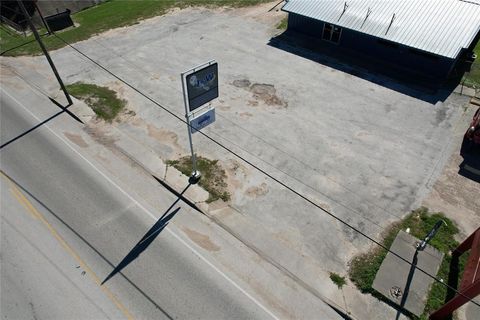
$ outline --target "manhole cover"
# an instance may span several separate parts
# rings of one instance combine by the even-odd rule
[[[390,289],[390,294],[393,298],[398,299],[402,296],[402,291],[400,287],[396,286],[395,286]]]

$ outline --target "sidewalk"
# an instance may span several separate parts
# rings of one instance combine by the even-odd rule
[[[243,289],[265,305],[280,319],[343,319],[328,304],[338,307],[332,302],[324,301],[307,290],[288,275],[265,258],[237,239],[207,216],[194,209],[190,209],[175,217],[169,226],[181,235],[182,239],[200,251],[217,268],[221,270]],[[91,110],[81,102],[76,99],[74,105],[69,109],[81,118],[87,125],[72,126],[71,122],[66,123],[54,119],[48,122],[48,126],[69,140],[71,146],[85,157],[102,167],[108,176],[141,203],[154,210],[174,201],[178,197],[166,189],[151,176],[154,175],[170,187],[180,193],[188,184],[187,178],[171,167],[167,168],[154,152],[113,127],[109,128],[108,132],[95,128]],[[37,95],[35,107],[32,111],[42,120],[59,111],[58,107],[52,104],[44,94],[56,97],[60,102],[64,99],[53,87],[43,88],[41,93],[2,67],[2,88],[14,96]],[[184,196],[189,200],[206,210],[204,203],[209,194],[197,186],[191,186]],[[14,142],[21,142],[21,138]]]
[[[209,205],[205,201],[209,194],[198,186],[192,186],[184,196],[198,207],[201,212],[192,209],[189,218],[185,215],[176,218],[172,225],[182,231],[185,237],[214,257],[223,267],[234,273],[243,287],[256,293],[266,305],[282,313],[282,318],[291,318],[304,319],[317,318],[318,314],[326,312],[331,320],[338,316],[328,305],[355,319],[385,319],[395,315],[397,311],[369,295],[363,295],[349,282],[340,291],[329,278],[329,272],[313,258],[304,254],[279,234],[275,234],[275,228],[268,229],[220,200]],[[65,135],[79,152],[97,161],[117,179],[140,199],[146,201],[153,207],[167,197],[175,196],[163,189],[159,189],[159,183],[152,178],[153,175],[179,193],[188,185],[188,178],[172,167],[166,165],[157,152],[145,144],[142,136],[126,134],[126,130],[119,130],[120,123],[98,126],[93,113],[84,103],[74,99],[74,105],[68,108],[87,124],[82,130],[73,130],[56,121],[54,128]],[[30,70],[31,78],[22,80],[15,72],[6,70],[2,65],[2,85],[16,94],[29,94],[29,90],[38,90],[61,101],[62,95],[43,74]],[[39,116],[46,118],[58,110],[46,98],[44,107],[38,109]],[[16,68],[21,67],[26,61],[15,60]],[[229,250],[215,250],[229,246]]]

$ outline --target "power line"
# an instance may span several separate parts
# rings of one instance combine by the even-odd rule
[[[0,51],[0,56],[2,56],[6,53],[12,51],[13,51],[21,47],[29,44],[36,41],[36,39],[32,39],[25,42],[15,46],[7,49],[1,52]],[[50,34],[47,33],[45,33],[38,36],[43,37]]]
[[[207,130],[212,134],[226,141],[230,144],[235,146],[251,156],[285,175],[314,192],[318,193],[333,202],[358,216],[362,219],[367,221],[378,228],[382,233],[385,229],[381,225],[350,206],[339,201],[327,194],[306,183],[300,179],[277,167],[265,160],[233,141],[211,130]],[[316,172],[318,172],[318,170],[310,165],[267,141],[248,130],[237,124],[221,114],[216,114],[221,118],[227,121],[276,150],[283,153],[294,160]],[[363,201],[371,204],[391,216],[397,219],[402,219],[402,217],[392,213],[387,209],[378,205],[373,201],[362,199],[361,196],[354,191],[333,179],[327,176],[322,176],[349,192],[355,195]],[[111,48],[92,38],[91,40],[103,48],[111,52],[116,56],[122,59],[137,70],[141,70],[145,75],[152,76],[152,74],[123,56],[117,53]],[[163,84],[163,86],[167,86],[176,91],[181,92],[178,88],[168,84]],[[433,257],[437,257],[428,252],[424,253]],[[400,239],[400,241],[407,243],[405,239]]]
[[[392,251],[380,242],[360,230],[346,221],[336,216],[328,210],[322,207],[311,200],[310,199],[259,167],[226,146],[222,144],[205,133],[201,131],[197,131],[204,137],[249,165],[269,178],[310,204],[319,209],[329,216],[356,232],[404,262],[436,281],[442,284],[457,294],[462,296],[480,308],[480,304],[476,302],[456,289],[437,278],[416,265],[415,265],[395,252]],[[165,111],[181,122],[193,129],[191,125],[182,118],[174,113],[169,109],[156,101],[149,96],[138,89],[128,82],[118,76],[63,39],[55,33],[53,34],[68,46],[86,58],[101,69],[126,85],[139,94]]]
[[[360,216],[364,219],[376,225],[381,229],[384,229],[378,223],[366,217],[360,212],[343,203],[329,195],[304,182],[279,168],[271,164],[265,160],[254,154],[250,151],[245,149],[238,144],[210,130],[210,132],[217,136],[222,138],[233,144],[240,149],[246,152],[250,155],[290,177],[306,187],[320,194],[330,200],[350,211]],[[274,145],[263,138],[257,135],[226,117],[218,113],[217,116],[229,122],[267,145],[284,154],[290,158],[296,161],[300,164],[307,167],[313,171],[320,173],[317,168],[312,167],[311,165],[300,159],[292,155],[286,151]],[[402,219],[402,217],[391,212],[386,208],[379,205],[373,201],[366,199],[362,199],[361,195],[360,195],[351,189],[332,178],[327,176],[322,176],[330,181],[366,202],[381,210],[387,214],[397,219]],[[115,51],[95,39],[90,39],[94,42],[123,60],[135,68],[135,70],[139,70],[147,75],[152,76],[152,74]],[[167,84],[171,89],[181,92],[179,89]]]

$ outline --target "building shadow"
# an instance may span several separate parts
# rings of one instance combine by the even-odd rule
[[[464,157],[464,158],[463,162],[459,165],[459,169],[458,174],[459,174],[464,177],[473,181],[480,183],[480,162],[478,158],[476,159],[472,157]]]
[[[462,150],[469,149],[468,151],[462,151],[463,162],[459,165],[459,169],[458,174],[462,175],[462,176],[478,183],[480,183],[480,146],[476,145],[468,148],[464,145],[469,142],[462,142]]]
[[[458,73],[450,79],[440,82],[436,79],[427,77],[412,70],[407,70],[388,63],[373,59],[366,55],[333,45],[329,45],[319,39],[290,30],[287,30],[281,34],[271,38],[268,43],[269,46],[288,52],[319,63],[342,72],[355,76],[384,87],[432,104],[446,100],[461,81],[463,73]]]
[[[106,278],[102,281],[101,286],[114,276],[121,271],[133,261],[138,258],[141,253],[145,251],[156,238],[165,228],[168,224],[171,219],[180,211],[180,207],[176,208],[175,210],[171,211],[176,204],[183,198],[179,196],[165,212],[140,240],[121,261]],[[192,184],[188,184],[180,194],[182,196]]]
[[[62,110],[49,117],[31,128],[0,145],[0,150],[19,139],[28,134],[59,116],[64,113],[66,113],[78,122],[84,124],[84,122],[69,110],[67,109],[72,105],[70,104],[64,106],[52,98],[49,97],[50,101]]]
[[[353,320],[353,318],[349,315],[343,311],[331,304],[327,303],[329,307],[333,309],[342,319],[347,320]]]

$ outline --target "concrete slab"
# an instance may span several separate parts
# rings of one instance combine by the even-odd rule
[[[417,269],[412,269],[411,265],[390,253],[388,253],[381,266],[377,274],[372,287],[391,301],[418,316],[422,314],[424,309],[429,288],[434,280],[429,276]],[[419,268],[432,275],[436,275],[438,271],[443,258],[444,254],[428,244],[424,251],[418,251],[416,266]],[[401,230],[392,244],[391,250],[408,261],[413,262],[416,249],[415,248],[416,244],[420,240]],[[399,294],[394,293],[399,289]]]
[[[183,117],[183,101],[179,74],[188,66],[198,64],[200,56],[216,58],[221,66],[221,97],[213,102],[219,118],[205,132],[302,193],[375,238],[393,221],[418,206],[450,155],[449,143],[452,129],[460,116],[460,107],[467,98],[454,95],[444,102],[430,103],[327,66],[266,44],[276,34],[275,23],[264,23],[265,11],[244,16],[241,10],[226,11],[191,8],[148,20],[138,25],[111,31],[76,44],[78,48],[120,76],[136,86],[176,114]],[[198,154],[219,161],[226,168],[232,195],[231,206],[243,214],[255,219],[272,232],[286,235],[300,253],[322,263],[325,271],[345,269],[350,258],[357,252],[368,248],[371,243],[346,227],[333,225],[334,221],[283,188],[201,136],[194,136],[194,144]],[[102,130],[109,131],[114,127],[150,149],[164,161],[178,158],[189,153],[186,126],[68,48],[51,53],[67,84],[82,81],[112,87],[128,102],[128,108],[136,115],[117,124],[98,124]],[[51,72],[43,57],[1,60],[26,78],[33,64],[38,72],[48,76]],[[141,153],[126,148],[129,154],[144,157]],[[37,87],[46,81],[34,78]],[[151,30],[163,30],[154,35]],[[152,161],[138,161],[147,165]]]
[[[476,91],[474,88],[470,88],[460,84],[455,88],[454,92],[457,93],[467,96],[471,97],[475,97],[476,93]]]
[[[480,319],[480,307],[472,303],[467,303],[465,306],[465,319],[467,320],[471,320]],[[478,303],[480,303],[480,297],[476,297],[478,298],[474,300]]]
[[[453,95],[445,101],[432,104],[427,92],[409,96],[393,88],[397,85],[384,78],[385,86],[340,68],[298,55],[267,44],[278,32],[267,8],[220,10],[194,8],[174,11],[164,16],[151,19],[134,26],[113,30],[74,45],[98,62],[139,88],[178,116],[183,117],[183,101],[179,74],[187,67],[204,61],[202,57],[215,58],[221,66],[221,97],[213,102],[219,118],[205,132],[325,208],[375,238],[393,221],[418,206],[435,181],[451,152],[451,134],[460,117],[461,108],[467,100],[466,96]],[[218,161],[227,171],[229,188],[232,194],[230,218],[222,216],[232,231],[246,242],[258,242],[268,250],[269,259],[284,264],[286,252],[294,251],[295,255],[281,267],[336,302],[346,300],[353,315],[361,314],[360,319],[390,319],[396,311],[368,296],[354,297],[353,293],[345,299],[333,285],[325,289],[330,270],[346,274],[348,262],[352,256],[370,247],[371,243],[357,233],[337,222],[203,137],[194,135],[194,144],[198,154]],[[51,52],[66,83],[81,81],[107,86],[118,92],[135,114],[112,124],[88,123],[116,139],[112,145],[152,172],[161,170],[158,159],[166,161],[189,154],[185,125],[145,99],[68,48]],[[42,57],[14,59],[2,57],[2,65],[8,65],[27,79],[33,65],[37,71],[47,77],[52,73]],[[187,182],[169,169],[165,177],[180,192]],[[46,81],[32,77],[32,86],[41,87]],[[124,141],[118,132],[131,138],[135,144]],[[155,154],[141,152],[140,144]],[[239,217],[244,217],[253,223],[244,224]],[[207,211],[207,204],[199,204]]]

